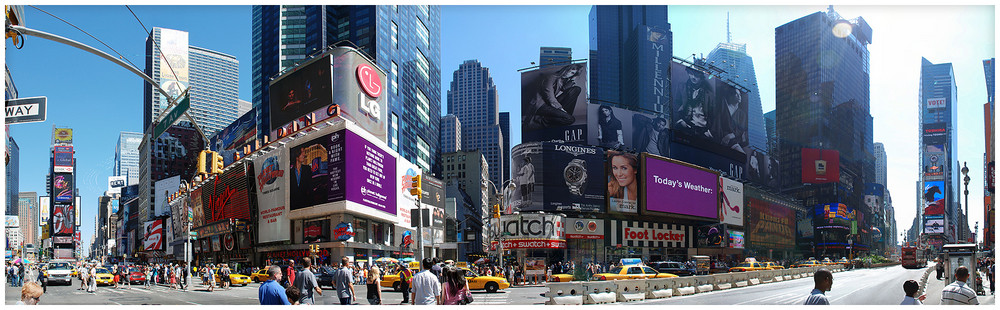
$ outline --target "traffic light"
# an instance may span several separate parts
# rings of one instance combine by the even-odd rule
[[[217,174],[221,173],[224,167],[224,161],[223,157],[216,152],[211,152],[212,158],[212,166],[211,166],[213,174]]]
[[[414,195],[420,197],[421,195],[421,177],[422,176],[419,175],[412,177],[412,181],[410,190],[409,190],[411,195]]]
[[[500,207],[498,204],[492,206],[492,210],[493,218],[500,218]]]
[[[204,150],[199,152],[198,160],[197,165],[197,174],[206,174],[208,169],[207,167],[208,160],[207,156],[209,152],[210,151],[204,151]]]

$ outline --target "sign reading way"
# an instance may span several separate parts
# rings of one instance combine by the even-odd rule
[[[34,97],[6,100],[5,105],[5,120],[6,124],[41,122],[46,121],[47,103],[47,97]]]

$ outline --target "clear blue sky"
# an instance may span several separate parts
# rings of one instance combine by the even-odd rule
[[[969,161],[972,179],[982,180],[983,118],[981,113],[986,91],[981,60],[995,57],[995,7],[904,6],[836,6],[837,11],[847,18],[864,17],[874,30],[871,52],[871,111],[875,121],[875,142],[885,142],[889,158],[889,188],[893,194],[900,231],[908,227],[915,213],[917,168],[917,93],[921,55],[936,63],[954,63],[959,95],[959,159]],[[142,80],[121,68],[86,52],[30,36],[22,50],[14,50],[7,39],[5,60],[22,97],[49,96],[48,122],[11,126],[11,133],[21,148],[21,190],[43,193],[52,125],[74,127],[78,164],[78,180],[83,202],[82,231],[85,245],[93,233],[97,198],[106,188],[106,180],[112,173],[115,143],[120,131],[142,132]],[[444,6],[442,10],[442,107],[453,72],[463,60],[477,59],[490,69],[499,90],[501,110],[512,112],[512,145],[520,143],[519,101],[520,75],[516,70],[537,62],[539,46],[571,47],[576,59],[588,58],[588,14],[591,6]],[[726,12],[732,12],[731,25],[733,41],[748,43],[748,51],[754,60],[765,113],[774,108],[774,27],[826,8],[822,5],[800,6],[713,6],[670,6],[675,55],[707,54],[726,37]],[[135,6],[131,7],[147,27],[166,27],[190,32],[190,44],[234,55],[240,62],[240,99],[250,100],[250,6]],[[138,66],[143,66],[145,32],[124,6],[42,6],[45,10],[69,21],[104,41]],[[31,28],[65,36],[112,53],[109,49],[75,29],[35,9],[26,6],[27,25]],[[970,185],[971,219],[982,223],[982,182],[974,181]]]

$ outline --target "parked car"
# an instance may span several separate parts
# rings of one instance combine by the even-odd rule
[[[685,276],[694,275],[697,269],[693,268],[688,268],[684,263],[668,261],[663,261],[659,262],[654,262],[649,264],[650,267],[657,271],[661,273],[668,273],[673,274],[679,276]]]

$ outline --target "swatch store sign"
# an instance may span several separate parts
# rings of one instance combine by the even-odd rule
[[[503,249],[559,249],[566,248],[566,233],[564,225],[564,219],[561,215],[547,214],[519,214],[517,215],[505,215],[501,216],[501,220],[503,232],[506,238],[503,242]]]

